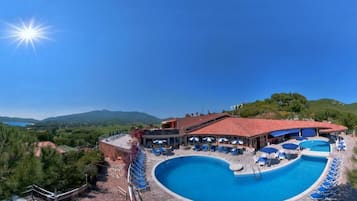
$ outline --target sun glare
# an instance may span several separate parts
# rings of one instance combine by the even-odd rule
[[[32,19],[27,22],[21,21],[20,25],[9,24],[11,30],[9,32],[8,38],[12,39],[17,43],[17,47],[24,45],[27,47],[30,45],[35,51],[35,43],[37,43],[41,41],[42,40],[49,40],[48,35],[47,37],[49,27],[41,24],[36,24],[35,20],[33,19]]]

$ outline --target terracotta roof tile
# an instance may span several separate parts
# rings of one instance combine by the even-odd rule
[[[41,154],[41,149],[47,147],[49,147],[56,150],[58,153],[62,154],[66,152],[66,151],[59,147],[54,143],[49,141],[41,141],[37,143],[37,146],[35,150],[35,156],[38,156],[38,158]]]
[[[306,121],[284,120],[278,120],[258,119],[240,118],[230,117],[222,120],[189,133],[187,135],[234,135],[239,136],[250,137],[279,130],[295,129],[302,128],[314,128],[327,129],[335,131],[340,131],[348,129],[343,126],[332,124],[325,122]]]

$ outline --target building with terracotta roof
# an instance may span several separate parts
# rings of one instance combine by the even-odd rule
[[[152,147],[155,140],[161,140],[170,145],[174,147],[178,147],[185,139],[185,134],[212,124],[226,118],[230,117],[230,115],[223,113],[217,113],[219,114],[213,113],[215,114],[202,115],[198,115],[188,116],[181,118],[174,118],[161,122],[161,128],[143,129],[145,130],[138,131],[134,134],[131,134],[141,139],[142,144],[147,147]]]
[[[295,136],[311,137],[322,133],[343,132],[347,130],[347,128],[343,126],[324,122],[308,121],[286,120],[255,119],[230,117],[215,123],[185,134],[188,136],[204,136],[223,137],[237,139],[243,141],[245,146],[258,149],[261,147],[265,146],[269,143],[274,143],[274,140],[285,140],[282,138],[287,138]]]
[[[218,114],[212,114],[201,116],[190,116],[182,118],[175,118],[163,121],[160,129],[149,129],[141,131],[141,143],[147,147],[152,147],[155,141],[155,140],[164,142],[168,145],[173,146],[177,148],[180,144],[186,144],[190,141],[188,139],[193,136],[199,137],[199,139],[203,139],[203,137],[211,136],[217,139],[223,137],[232,140],[239,140],[243,142],[243,146],[249,147],[257,149],[271,143],[279,142],[291,137],[300,136],[310,137],[324,133],[333,133],[344,132],[348,129],[343,126],[325,122],[293,120],[281,120],[261,119],[241,118],[233,117],[225,113]]]

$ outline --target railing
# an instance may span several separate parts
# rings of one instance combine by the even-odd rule
[[[141,190],[143,189],[138,189],[132,182],[132,177],[134,176],[135,179],[135,175],[134,172],[132,172],[133,167],[135,167],[134,159],[129,165],[127,179],[128,184],[128,189],[130,201],[143,201],[143,200],[141,196]],[[139,145],[138,147],[138,152],[136,154],[143,152],[142,148]]]
[[[144,135],[179,135],[179,129],[160,129],[156,130],[146,130],[144,133]]]
[[[107,137],[100,137],[99,140],[104,140],[108,142],[111,141],[115,140],[121,137],[127,135],[125,133],[122,133],[114,135]]]
[[[46,200],[51,201],[59,201],[64,200],[75,197],[84,192],[87,188],[87,184],[84,185],[78,188],[68,191],[64,193],[59,194],[51,192],[40,187],[36,185],[33,185],[29,186],[27,191],[23,192],[24,195],[29,194],[31,194],[31,197],[35,197]]]
[[[131,170],[132,163],[130,163],[129,166],[127,175],[128,189],[130,201],[135,201],[134,193],[133,188],[131,185],[131,174],[130,170]]]

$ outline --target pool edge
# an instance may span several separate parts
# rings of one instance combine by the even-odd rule
[[[299,194],[295,196],[285,200],[286,201],[296,201],[300,200],[306,196],[315,189],[316,189],[323,180],[327,174],[327,173],[329,169],[328,167],[330,166],[332,159],[330,157],[326,157],[327,159],[327,161],[325,167],[320,176],[311,186],[304,191]],[[309,157],[313,157],[324,158],[324,157],[313,156],[309,156]]]
[[[160,187],[166,192],[173,196],[174,197],[179,199],[183,201],[193,201],[174,192],[169,189],[165,186],[157,179],[155,175],[155,171],[157,167],[158,166],[164,162],[169,160],[177,158],[181,158],[191,156],[195,156],[212,158],[220,160],[226,162],[229,166],[230,162],[228,160],[220,158],[215,156],[211,156],[196,154],[187,154],[189,155],[181,156],[176,156],[168,158],[164,160],[160,161],[156,164],[154,166],[151,172],[151,175],[153,179],[156,183]]]

